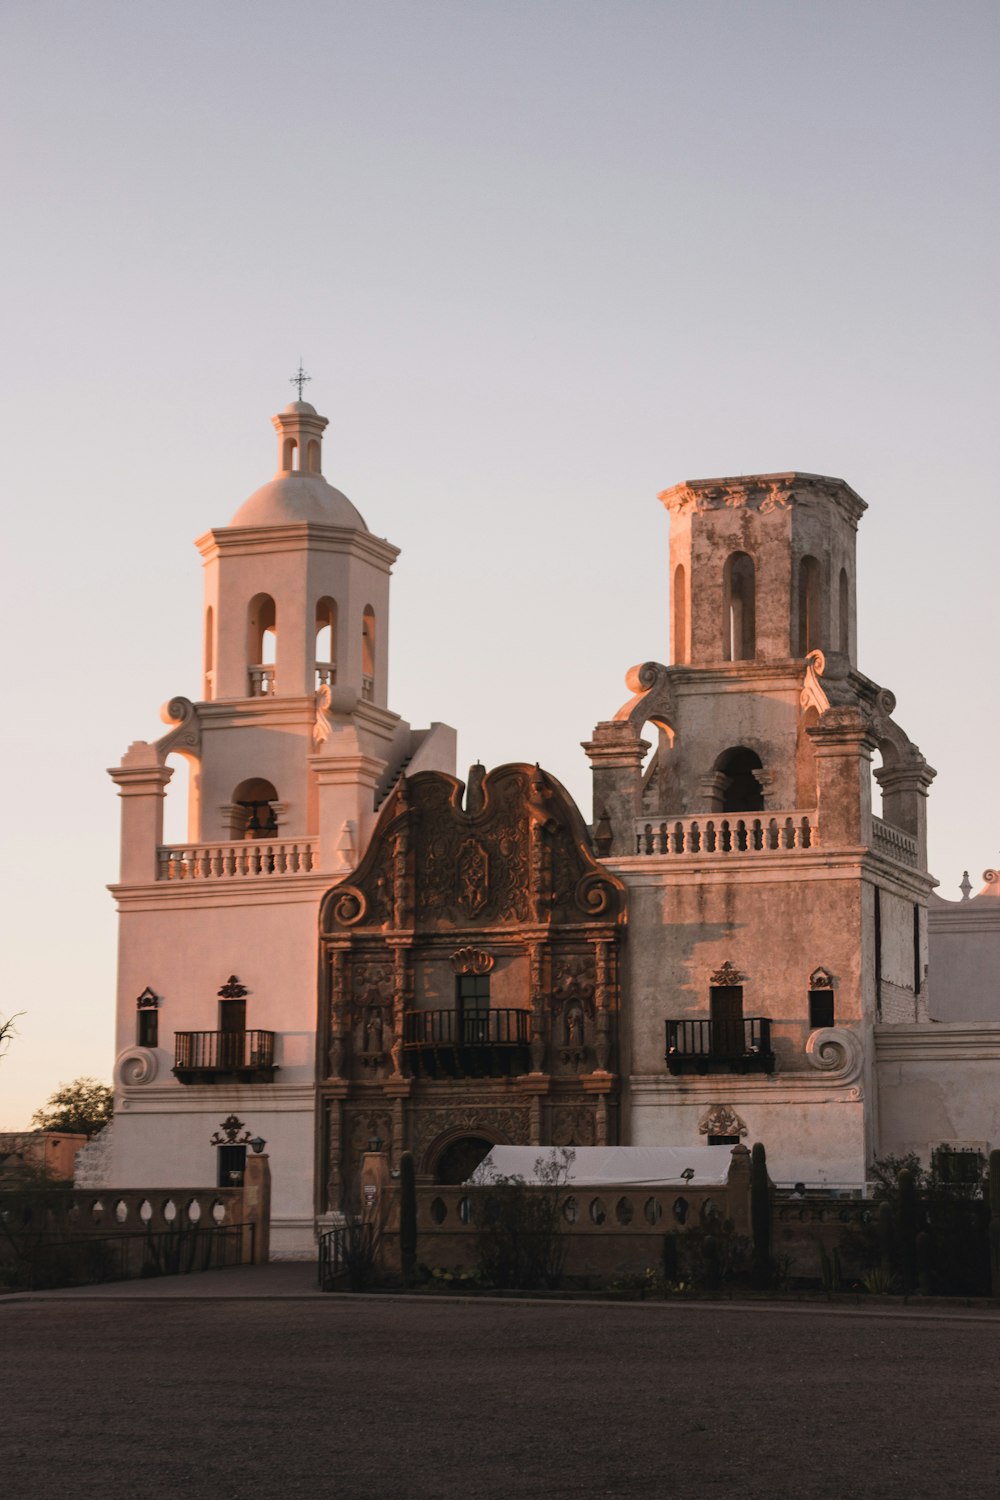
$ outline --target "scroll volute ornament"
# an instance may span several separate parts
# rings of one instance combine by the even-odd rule
[[[486,951],[470,946],[462,946],[451,955],[451,962],[456,975],[485,975],[490,973],[495,963],[494,957]]]

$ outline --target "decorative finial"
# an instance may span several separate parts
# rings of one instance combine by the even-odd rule
[[[967,870],[963,872],[963,879],[959,887],[962,894],[962,901],[968,901],[972,890],[972,885],[969,879],[969,874]]]
[[[300,355],[300,360],[299,367],[295,375],[291,379],[289,383],[296,384],[298,388],[298,400],[302,402],[302,395],[303,385],[311,381],[311,377],[304,371],[302,360]]]

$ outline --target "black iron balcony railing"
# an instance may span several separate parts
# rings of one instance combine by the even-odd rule
[[[529,1064],[531,1011],[523,1009],[495,1008],[478,1010],[431,1010],[409,1011],[404,1014],[403,1050],[409,1071],[436,1076],[470,1076],[513,1074],[528,1071]]]
[[[260,1030],[240,1031],[189,1032],[175,1034],[175,1059],[173,1072],[182,1083],[217,1081],[271,1082],[275,1073],[274,1054],[275,1032]]]
[[[774,1066],[774,1055],[771,1048],[771,1020],[762,1016],[737,1019],[703,1020],[671,1019],[666,1020],[666,1062],[670,1074],[722,1072],[750,1073],[757,1072],[772,1073]]]

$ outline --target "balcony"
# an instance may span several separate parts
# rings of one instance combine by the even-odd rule
[[[264,1083],[273,1082],[275,1072],[274,1055],[275,1032],[253,1030],[175,1033],[174,1075],[184,1084],[225,1082]]]
[[[403,1037],[403,1056],[408,1076],[445,1077],[517,1076],[530,1071],[530,1035],[531,1011],[525,1009],[495,1008],[475,1011],[439,1010],[408,1011],[404,1014]]]
[[[772,1073],[775,1061],[770,1038],[771,1018],[752,1018],[709,1020],[667,1019],[666,1024],[666,1064],[671,1075],[721,1073]]]

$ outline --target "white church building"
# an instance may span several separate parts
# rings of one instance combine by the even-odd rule
[[[932,877],[927,867],[927,795],[934,773],[896,720],[894,697],[860,671],[856,633],[856,531],[866,504],[841,480],[793,472],[677,485],[661,497],[670,515],[671,662],[632,669],[629,701],[587,740],[595,798],[586,859],[596,859],[626,894],[619,959],[595,1050],[593,1005],[582,977],[571,1030],[561,1044],[536,1019],[552,1010],[540,917],[527,935],[542,957],[525,966],[524,996],[507,986],[504,1015],[524,1015],[523,1045],[504,1054],[508,1079],[482,1084],[492,1103],[478,1112],[470,1080],[429,1079],[438,1116],[498,1145],[554,1141],[549,1075],[568,1068],[585,1094],[616,1099],[607,1143],[673,1146],[764,1140],[775,1180],[861,1188],[875,1156],[915,1149],[983,1152],[1000,1142],[1000,1019],[984,993],[959,998],[935,970]],[[301,399],[275,417],[279,471],[222,526],[197,539],[205,577],[200,697],[170,699],[160,740],[132,744],[111,774],[121,798],[121,874],[112,889],[120,915],[114,1124],[84,1170],[110,1187],[221,1186],[240,1161],[210,1143],[222,1119],[233,1114],[268,1147],[273,1177],[272,1254],[309,1255],[330,1200],[333,1102],[350,1090],[350,1060],[332,1066],[321,928],[323,897],[354,874],[406,799],[400,789],[422,771],[455,776],[455,733],[440,722],[415,731],[387,706],[390,573],[398,553],[322,475],[323,416]],[[406,1144],[401,1036],[380,1041],[379,1051],[357,1057],[394,1103],[393,1159]],[[183,846],[162,841],[169,756],[188,762],[190,826]],[[489,1011],[489,930],[472,968],[455,963],[456,987]],[[493,1107],[503,1088],[536,1102],[519,1113]],[[386,867],[389,879],[420,883],[429,871]],[[950,994],[946,1021],[934,1021],[937,983]],[[402,997],[387,995],[385,1015],[402,1017]],[[574,1112],[563,1109],[559,1127],[572,1138]],[[883,805],[873,810],[872,759]]]

